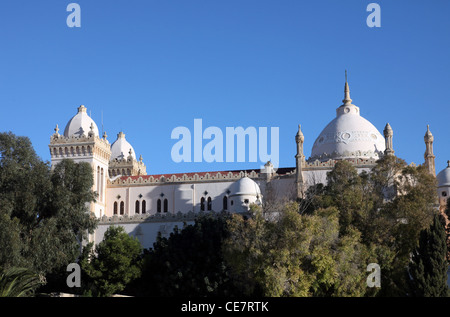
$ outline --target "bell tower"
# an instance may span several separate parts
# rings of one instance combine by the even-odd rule
[[[86,109],[83,105],[78,108],[78,112],[68,123],[65,129],[64,134],[60,135],[58,126],[57,124],[51,137],[49,146],[51,158],[51,165],[53,167],[64,159],[71,159],[77,162],[87,162],[92,166],[94,183],[92,190],[98,193],[96,201],[90,204],[90,210],[97,218],[101,217],[105,214],[106,206],[106,191],[108,172],[108,165],[111,154],[111,150],[110,145],[106,138],[106,133],[100,138],[97,126],[87,113]]]

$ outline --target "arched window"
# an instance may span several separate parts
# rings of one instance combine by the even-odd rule
[[[104,170],[105,169],[101,168],[101,172],[100,187],[100,201],[103,202],[103,198],[104,184]]]
[[[144,199],[142,202],[142,214],[145,214],[146,212],[146,202]]]
[[[157,202],[157,212],[160,213],[161,211],[161,199],[158,199]]]
[[[114,202],[113,214],[116,215],[117,215],[118,211],[118,203],[116,202]]]
[[[120,202],[120,215],[124,215],[124,202],[122,202],[124,201]]]
[[[139,200],[136,200],[135,207],[135,214],[139,214],[140,212],[140,204]]]
[[[443,197],[446,197],[447,196],[447,192],[443,191],[442,194]]]
[[[164,212],[167,213],[168,211],[168,200],[166,199],[164,199]]]
[[[210,197],[208,197],[208,210],[211,211],[212,209],[212,198]]]
[[[97,193],[99,196],[100,198],[100,168],[101,167],[97,166],[97,176],[96,183]]]
[[[200,203],[201,206],[200,207],[201,211],[205,211],[205,199],[206,198],[202,197]]]
[[[223,210],[228,210],[228,197],[226,196],[224,196],[223,201]]]

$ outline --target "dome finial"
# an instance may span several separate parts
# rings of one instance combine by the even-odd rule
[[[78,113],[82,112],[86,113],[87,112],[87,108],[83,105],[80,105],[78,108]]]
[[[344,98],[343,103],[345,104],[349,104],[353,101],[352,100],[350,97],[350,92],[348,83],[347,78],[347,70],[345,70],[345,83],[344,94]]]

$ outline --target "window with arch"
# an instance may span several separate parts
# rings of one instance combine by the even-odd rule
[[[211,197],[208,197],[207,202],[207,210],[210,211],[212,210],[212,201]]]
[[[164,199],[164,212],[167,213],[168,211],[168,199]]]
[[[447,192],[443,191],[442,194],[443,197],[446,197],[447,196]]]
[[[103,183],[104,177],[104,170],[105,169],[101,168],[100,173],[100,201],[103,201],[104,181]]]
[[[122,202],[124,201],[120,202],[120,215],[124,215],[124,202]]]
[[[97,176],[96,183],[97,193],[99,196],[100,198],[100,166],[97,166]]]
[[[229,197],[225,196],[223,198],[223,210],[228,210],[228,198]]]
[[[114,202],[113,213],[115,215],[119,214],[118,213],[118,203],[116,202]]]
[[[205,211],[205,199],[203,196],[200,201],[200,207],[201,211]]]
[[[142,214],[145,214],[146,212],[146,202],[144,199],[142,202]]]
[[[160,213],[161,211],[161,199],[158,199],[157,202],[157,212]]]
[[[135,205],[135,214],[139,214],[140,212],[140,204],[139,200],[136,200]]]

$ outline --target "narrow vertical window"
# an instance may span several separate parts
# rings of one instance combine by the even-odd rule
[[[135,207],[135,214],[139,214],[140,212],[140,204],[139,200],[136,200]]]
[[[161,199],[158,199],[157,202],[157,212],[160,213],[161,211]]]
[[[117,215],[118,211],[118,203],[116,202],[114,202],[113,214],[116,215]]]
[[[97,173],[96,186],[98,195],[100,195],[100,168],[98,165],[97,169]]]
[[[142,202],[142,214],[145,214],[146,212],[146,202],[144,199]]]
[[[211,197],[208,197],[207,204],[207,210],[210,211],[212,210],[212,201]]]
[[[103,198],[104,184],[104,170],[105,169],[101,168],[101,172],[100,176],[101,174],[100,183],[100,201],[103,202]]]
[[[167,213],[168,211],[168,199],[164,199],[164,212]]]
[[[124,201],[120,202],[120,215],[124,215],[124,202],[122,202]]]
[[[223,201],[223,210],[228,210],[228,197],[226,196],[224,196]]]
[[[201,211],[205,211],[205,199],[206,198],[202,197],[200,203],[200,207]]]

